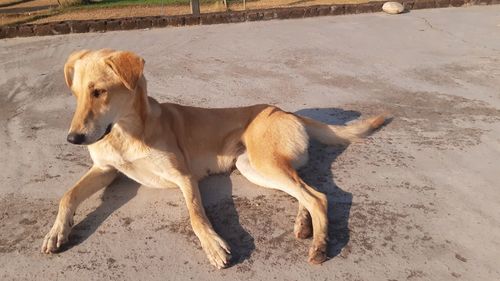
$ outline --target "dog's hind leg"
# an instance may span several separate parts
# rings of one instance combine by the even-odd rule
[[[272,179],[265,177],[261,175],[254,169],[252,167],[248,159],[247,152],[238,157],[236,162],[236,166],[240,173],[251,182],[255,184],[263,187],[277,189],[277,184],[273,183]],[[311,217],[308,210],[299,202],[299,207],[294,226],[294,233],[297,239],[305,239],[311,237],[313,230],[312,222]]]
[[[327,200],[325,195],[304,183],[293,168],[286,163],[276,164],[271,169],[267,168],[266,171],[253,168],[245,154],[237,158],[236,166],[241,173],[243,175],[252,182],[258,185],[283,191],[296,198],[299,202],[299,211],[295,225],[294,230],[296,236],[302,235],[306,236],[313,232],[313,241],[309,253],[309,261],[312,263],[322,263],[326,258],[327,236],[328,219],[327,218]],[[309,227],[312,222],[312,229]],[[303,228],[300,224],[304,224]]]
[[[238,157],[236,164],[241,173],[251,181],[259,185],[283,191],[296,198],[299,202],[310,214],[313,228],[313,239],[309,254],[309,262],[314,263],[321,263],[326,260],[326,253],[328,233],[327,202],[326,195],[306,184],[299,176],[296,169],[307,162],[308,150],[308,137],[304,125],[296,116],[282,111],[276,108],[271,107],[258,114],[248,127],[243,136],[243,141],[247,149],[246,153]],[[299,208],[299,216],[303,215],[305,211]]]

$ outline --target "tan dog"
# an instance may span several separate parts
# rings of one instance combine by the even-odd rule
[[[220,173],[236,168],[249,180],[257,185],[282,190],[299,200],[299,210],[294,229],[297,238],[314,237],[309,253],[309,262],[318,264],[326,260],[327,236],[327,200],[325,195],[304,183],[295,170],[308,162],[309,136],[326,144],[346,144],[366,135],[383,124],[386,118],[382,115],[347,126],[333,126],[285,112],[274,106],[260,105],[238,108],[216,109],[205,109],[158,102],[147,96],[146,81],[143,75],[144,60],[133,53],[105,49],[97,51],[82,50],[71,54],[64,67],[66,83],[77,99],[77,106],[67,138],[70,143],[87,145],[94,165],[63,197],[60,202],[58,215],[52,228],[43,241],[42,252],[46,253],[55,252],[68,238],[73,222],[73,216],[78,205],[92,194],[111,183],[119,171],[143,185],[158,188],[179,187],[185,199],[193,230],[212,264],[220,269],[227,266],[230,260],[230,247],[214,230],[205,213],[198,187],[198,181],[209,174]]]

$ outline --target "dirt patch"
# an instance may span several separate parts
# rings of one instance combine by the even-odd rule
[[[56,202],[39,199],[32,200],[21,196],[10,194],[0,197],[0,206],[2,206],[0,216],[0,224],[2,231],[0,231],[0,253],[9,253],[13,252],[22,253],[37,251],[41,240],[44,236],[48,224],[52,222],[56,214],[57,206]]]

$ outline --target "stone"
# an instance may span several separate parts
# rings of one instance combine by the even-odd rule
[[[382,10],[387,13],[390,14],[398,14],[404,11],[404,9],[403,5],[397,2],[387,2],[382,6]]]

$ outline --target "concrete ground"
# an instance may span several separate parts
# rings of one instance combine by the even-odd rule
[[[0,280],[500,280],[500,195],[498,191],[500,146],[500,6],[475,7],[411,11],[400,15],[372,14],[235,24],[0,40],[0,171]],[[395,116],[394,121],[365,141],[342,149],[313,144],[311,148],[311,164],[301,172],[307,181],[328,194],[330,219],[330,260],[319,266],[312,266],[305,262],[310,241],[295,241],[292,230],[297,203],[286,195],[249,184],[238,172],[212,177],[203,182],[202,189],[206,207],[216,229],[228,240],[235,252],[235,265],[228,269],[216,270],[208,262],[190,228],[186,209],[179,190],[147,189],[123,177],[85,202],[77,212],[70,244],[60,254],[44,255],[39,252],[43,237],[50,228],[56,215],[58,199],[87,169],[91,163],[85,148],[66,144],[65,137],[75,103],[64,83],[62,69],[66,58],[75,49],[105,47],[134,50],[145,58],[150,94],[160,100],[205,107],[223,107],[267,103],[332,123],[341,123],[387,110]]]

